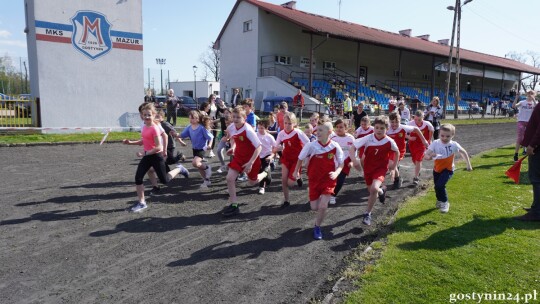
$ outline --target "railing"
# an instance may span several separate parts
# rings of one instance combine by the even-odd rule
[[[7,99],[0,99],[0,127],[38,127],[38,117],[33,117],[37,112],[37,105],[36,100],[32,99],[18,99],[15,97],[11,97]]]

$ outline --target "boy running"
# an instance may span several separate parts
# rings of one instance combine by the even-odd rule
[[[455,168],[454,163],[454,155],[459,152],[459,153],[465,160],[467,164],[467,171],[472,171],[471,163],[467,152],[456,142],[452,140],[455,134],[455,127],[450,124],[443,124],[440,128],[439,138],[429,145],[428,149],[425,156],[426,160],[434,159],[434,166],[433,170],[434,184],[437,199],[436,206],[440,211],[442,213],[448,213],[450,204],[449,204],[447,195],[446,185],[452,176]]]
[[[378,197],[380,202],[384,204],[386,197],[386,186],[383,185],[386,173],[389,169],[393,171],[398,163],[399,155],[399,150],[395,142],[385,134],[388,128],[389,121],[387,116],[382,115],[376,118],[374,122],[374,133],[362,138],[356,139],[349,151],[349,156],[356,169],[360,169],[360,162],[356,155],[356,150],[365,147],[364,156],[364,178],[370,194],[368,201],[368,207],[363,216],[363,223],[366,225],[371,225],[371,214],[375,201]],[[393,165],[389,168],[390,155],[393,155]]]
[[[341,148],[343,152],[344,166],[338,177],[334,192],[330,198],[329,204],[336,204],[336,197],[344,184],[345,178],[349,175],[352,164],[349,155],[349,150],[352,146],[355,139],[352,135],[347,132],[348,130],[347,120],[337,119],[334,124],[335,130],[335,134],[331,136],[331,139],[338,144]]]
[[[326,122],[321,124],[317,128],[317,141],[306,144],[299,155],[297,163],[294,170],[296,179],[300,179],[300,170],[305,159],[310,159],[307,171],[309,182],[309,197],[311,209],[317,212],[313,234],[314,239],[319,240],[323,238],[320,226],[325,218],[330,198],[334,191],[336,184],[336,179],[340,173],[343,167],[343,154],[342,150],[338,144],[329,138],[332,128],[331,122]]]
[[[409,147],[411,155],[412,160],[415,166],[415,171],[413,180],[413,184],[418,185],[419,183],[419,177],[422,165],[422,160],[423,160],[426,149],[423,143],[419,140],[417,136],[411,135],[409,138]],[[430,122],[423,120],[424,114],[421,110],[415,111],[414,119],[407,124],[411,126],[415,126],[420,129],[425,139],[429,143],[431,143],[431,139],[434,131],[434,128]]]

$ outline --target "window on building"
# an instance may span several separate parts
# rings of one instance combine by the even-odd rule
[[[289,56],[275,56],[275,62],[278,64],[287,65],[291,65],[291,57]]]
[[[243,24],[243,31],[245,32],[252,31],[252,20],[248,20],[250,21],[245,21]]]
[[[327,61],[323,61],[323,68],[326,69],[334,69],[336,68],[336,64],[335,62]]]

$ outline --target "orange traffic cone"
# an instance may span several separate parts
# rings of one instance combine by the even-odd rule
[[[520,159],[511,167],[505,172],[505,175],[509,177],[511,179],[517,184],[519,183],[521,166],[523,161],[527,156],[527,155]]]

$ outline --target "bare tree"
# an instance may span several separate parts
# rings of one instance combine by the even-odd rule
[[[204,65],[205,69],[206,70],[212,75],[215,81],[219,81],[220,67],[220,51],[221,50],[213,48],[214,44],[213,41],[208,48],[200,57],[200,62]]]
[[[506,55],[507,58],[526,64],[539,68],[540,66],[540,53],[533,51],[529,50],[525,52],[519,53],[514,51],[510,52]],[[523,90],[534,89],[539,80],[539,75],[526,74],[525,79],[522,83]]]

